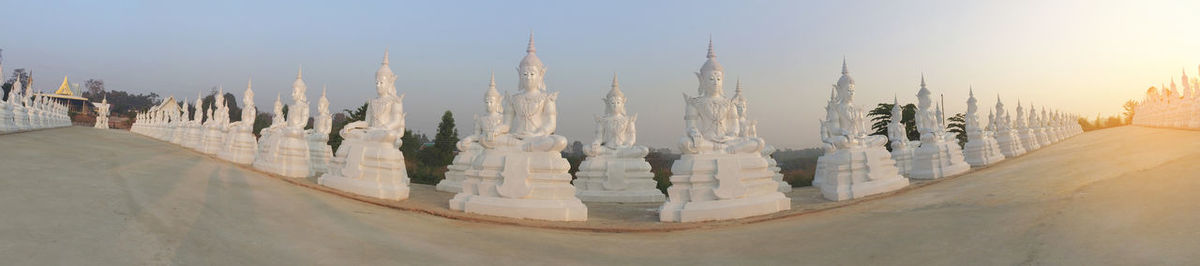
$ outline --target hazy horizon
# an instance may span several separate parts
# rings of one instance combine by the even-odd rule
[[[276,93],[287,97],[298,66],[303,65],[312,113],[323,84],[328,86],[332,111],[353,108],[374,97],[374,74],[386,49],[390,49],[392,70],[398,75],[397,90],[405,95],[408,128],[431,135],[445,110],[453,111],[461,134],[470,133],[472,115],[483,111],[482,95],[494,70],[500,91],[516,91],[515,67],[523,56],[529,31],[534,31],[539,55],[548,68],[546,81],[549,91],[559,91],[559,134],[586,143],[592,141],[594,115],[603,113],[601,100],[615,71],[629,100],[628,112],[639,114],[638,139],[642,145],[670,149],[683,133],[681,93],[694,94],[697,84],[694,74],[703,62],[708,38],[712,35],[718,60],[726,69],[726,94],[732,96],[735,80],[741,78],[760,136],[779,148],[818,147],[817,121],[822,118],[830,87],[838,78],[843,56],[857,84],[856,103],[868,108],[897,96],[904,103],[914,102],[922,72],[935,95],[945,95],[947,116],[965,111],[968,86],[973,86],[984,117],[999,93],[1010,111],[1019,101],[1087,116],[1119,114],[1125,100],[1141,99],[1146,87],[1178,80],[1182,68],[1190,76],[1200,76],[1200,37],[1193,32],[1200,23],[1200,3],[1185,1],[1124,2],[1120,1],[1014,1],[992,2],[925,1],[775,2],[652,2],[624,1],[589,3],[536,2],[519,4],[483,2],[347,3],[271,2],[142,2],[26,1],[4,3],[6,26],[0,28],[6,78],[16,67],[35,70],[35,90],[54,91],[65,74],[75,83],[101,78],[109,89],[190,99],[219,85],[240,98],[248,78],[253,77],[257,107],[267,112]]]

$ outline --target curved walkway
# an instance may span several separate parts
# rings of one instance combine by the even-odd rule
[[[522,265],[607,264],[899,264],[916,265],[1109,264],[1187,264],[1200,259],[1200,192],[1200,132],[1132,127],[1113,128],[1080,135],[1007,162],[908,192],[830,210],[750,224],[674,232],[630,233],[575,232],[453,220],[420,213],[393,210],[298,186],[179,148],[124,132],[72,127],[0,136],[0,236],[0,257],[8,264],[77,264],[92,265],[181,264],[355,265],[360,264],[518,264]]]

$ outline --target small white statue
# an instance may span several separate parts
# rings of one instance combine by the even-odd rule
[[[790,200],[780,192],[778,182],[773,179],[775,175],[762,153],[766,145],[764,140],[754,135],[754,129],[740,117],[738,104],[723,95],[724,68],[718,63],[710,40],[708,48],[707,60],[696,74],[699,81],[698,96],[694,97],[684,94],[685,108],[684,115],[686,136],[680,139],[680,148],[683,154],[672,166],[671,185],[668,189],[668,199],[660,208],[660,222],[683,222],[734,219],[777,212],[790,209]]]
[[[582,201],[599,202],[662,202],[666,197],[656,188],[657,184],[653,179],[650,165],[644,158],[650,151],[644,146],[636,145],[636,125],[637,115],[627,115],[625,108],[626,99],[614,74],[610,91],[602,100],[605,104],[605,114],[596,118],[595,140],[582,151],[588,156],[580,165],[576,174],[578,178],[572,182],[577,189],[577,195]]]
[[[587,209],[576,196],[575,187],[571,185],[570,164],[559,154],[566,146],[566,138],[555,134],[557,122],[557,93],[547,93],[544,79],[547,70],[538,57],[531,33],[526,55],[516,69],[520,78],[517,94],[507,96],[502,120],[498,120],[491,112],[478,120],[479,133],[478,142],[484,149],[475,159],[470,169],[466,171],[467,179],[462,182],[462,191],[449,201],[450,209],[480,214],[518,218],[561,221],[584,221],[587,216]]]
[[[885,146],[887,140],[884,136],[870,135],[866,130],[866,121],[863,111],[854,104],[855,82],[850,76],[846,62],[843,61],[841,76],[834,86],[834,94],[826,107],[827,113],[826,119],[821,121],[821,135],[825,153],[818,158],[813,182],[813,186],[819,188],[824,198],[836,201],[854,199],[901,189],[910,183],[901,175]],[[895,135],[905,134],[899,107],[894,107],[891,128],[896,128]],[[904,143],[907,138],[897,136],[896,142]],[[899,106],[898,102],[894,99],[895,106]]]
[[[409,197],[409,179],[406,172],[404,157],[399,149],[405,129],[405,114],[402,101],[404,96],[396,94],[395,83],[396,77],[390,68],[386,51],[383,62],[376,74],[377,98],[368,101],[366,121],[358,121],[347,124],[339,133],[344,139],[328,167],[328,171],[317,180],[319,184],[351,193],[388,200],[403,200]]]

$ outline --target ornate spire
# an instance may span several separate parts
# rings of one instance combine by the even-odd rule
[[[389,48],[385,48],[385,54],[382,63],[382,65],[386,65],[385,66],[389,64],[389,52],[390,54]]]
[[[920,97],[932,94],[931,93],[927,88],[925,78],[923,73],[922,72],[921,77],[920,89],[917,95],[919,97]]]
[[[536,51],[533,31],[531,30],[529,35],[529,39],[526,52],[529,53],[535,53]]]
[[[302,65],[299,65],[298,69],[297,78],[297,79],[301,79],[302,77]]]
[[[625,97],[620,89],[619,83],[618,82],[618,78],[616,73],[614,73],[611,88],[605,98],[605,101],[610,102],[619,100],[624,101]]]
[[[490,80],[488,89],[485,93],[485,100],[488,99],[499,100],[500,96],[496,88],[495,78],[494,72],[492,72]]]
[[[518,67],[518,71],[525,69],[533,68],[539,71],[544,70],[544,66],[536,54],[536,49],[534,45],[533,34],[531,30],[529,43],[527,48],[527,52],[526,56],[522,59]]]
[[[742,84],[740,80],[740,76],[736,78],[735,94],[741,94],[742,90],[743,92]]]
[[[723,67],[717,62],[715,58],[716,56],[713,47],[713,43],[710,35],[708,46],[708,50],[707,59],[700,70],[701,74],[715,72],[723,72]]]
[[[847,63],[845,56],[843,58],[842,72],[841,73],[842,75],[846,75],[848,74],[848,70]]]
[[[711,34],[709,35],[709,39],[707,51],[707,58],[711,59],[716,57],[715,52],[713,46],[713,42]]]

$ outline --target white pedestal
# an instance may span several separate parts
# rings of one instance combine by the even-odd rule
[[[1025,153],[1026,151],[1023,147],[1019,136],[1015,130],[1004,130],[996,133],[996,137],[995,138],[1000,149],[1001,154],[1008,158],[1012,158]]]
[[[328,172],[329,165],[333,155],[332,149],[328,144],[328,135],[317,133],[311,133],[307,135],[307,137],[309,143],[311,176],[319,176]]]
[[[936,179],[955,175],[963,173],[969,170],[970,166],[965,162],[962,151],[956,141],[950,140],[940,137],[923,138],[921,145],[915,150],[913,160],[913,167],[909,174],[909,178],[916,179]]]
[[[651,165],[642,158],[618,158],[607,156],[596,156],[587,158],[579,165],[579,170],[576,174],[577,178],[572,183],[577,189],[577,197],[581,200],[587,202],[614,202],[633,203],[662,202],[666,199],[662,192],[657,189],[657,183],[653,179],[654,175],[651,171]]]
[[[585,221],[587,217],[587,208],[575,195],[575,188],[570,184],[569,163],[557,152],[526,152],[510,147],[504,150],[490,149],[484,150],[474,161],[471,168],[466,171],[467,180],[462,183],[462,191],[449,201],[450,209],[480,214],[516,218],[558,221]]]
[[[469,170],[474,159],[480,152],[480,149],[475,149],[477,146],[476,144],[472,149],[461,151],[453,158],[452,163],[445,174],[445,178],[436,185],[436,190],[446,192],[457,193],[462,192],[462,182],[466,180],[466,171]]]
[[[841,149],[819,157],[817,163],[817,171],[814,177],[814,185],[819,188],[824,198],[835,201],[848,200],[898,190],[908,185],[909,181],[900,174],[890,153],[881,146],[871,147],[866,146],[846,149]],[[907,152],[900,150],[901,155]]]
[[[409,179],[407,175],[403,154],[390,143],[359,141],[351,140],[342,143],[336,156],[332,159],[327,172],[318,179],[319,184],[350,193],[387,200],[403,200],[409,198]]]
[[[231,129],[230,134],[226,136],[228,147],[223,150],[219,153],[219,158],[231,162],[238,164],[253,164],[258,145],[257,141],[252,133],[246,128],[241,129]]]
[[[286,129],[278,132],[276,136],[272,137],[272,144],[268,145],[267,151],[261,154],[262,158],[255,161],[254,167],[263,171],[287,177],[301,178],[309,176],[310,170],[310,154],[307,140],[303,138],[303,131],[299,130],[290,130]]]
[[[1001,151],[997,141],[989,136],[982,136],[968,141],[964,146],[964,153],[965,161],[972,167],[981,167],[993,164],[1000,161],[1004,160],[1005,158]],[[983,134],[981,131],[979,134]]]
[[[688,222],[735,219],[768,214],[790,209],[791,201],[778,190],[778,183],[772,179],[774,174],[769,170],[767,161],[758,153],[744,153],[740,154],[685,154],[672,165],[673,176],[671,176],[672,186],[668,188],[668,200],[660,208],[660,222]]]

